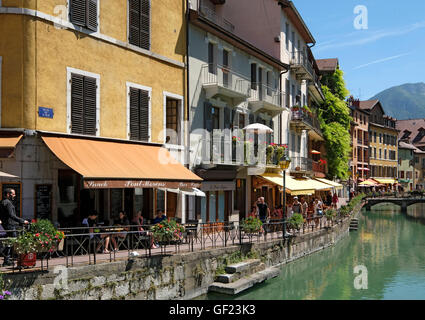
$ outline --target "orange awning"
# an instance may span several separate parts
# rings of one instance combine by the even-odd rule
[[[43,140],[51,151],[65,164],[83,176],[85,188],[101,189],[112,188],[199,188],[203,180],[174,159],[166,149],[158,146],[144,145],[132,143],[118,142],[79,138],[42,136]]]
[[[24,136],[21,134],[17,136],[6,136],[0,137],[0,158],[10,158],[13,154],[16,147],[16,146],[22,138]]]

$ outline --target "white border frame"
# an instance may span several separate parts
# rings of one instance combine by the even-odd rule
[[[184,139],[185,135],[184,134],[185,130],[184,129],[184,97],[180,95],[175,94],[165,91],[163,91],[163,131],[164,135],[163,139],[163,143],[170,146],[175,146],[184,147],[185,143],[184,144]],[[180,101],[179,107],[180,123],[180,134],[179,138],[180,140],[180,144],[166,144],[166,104],[167,98],[170,98],[175,99]]]
[[[78,74],[84,76],[95,78],[97,87],[96,90],[96,136],[100,137],[100,75],[93,73],[73,68],[67,66],[67,124],[66,122],[67,128],[67,133],[71,135],[71,74]]]
[[[148,93],[149,99],[149,103],[148,108],[149,106],[148,119],[148,130],[149,138],[147,142],[152,142],[152,88],[134,83],[130,82],[126,82],[127,105],[126,108],[126,139],[130,141],[130,88],[141,89],[139,90],[147,91]]]
[[[100,0],[97,0],[97,30],[95,31],[93,31],[85,27],[81,27],[84,29],[90,32],[90,33],[99,34],[100,34]],[[72,24],[72,22],[70,18],[70,1],[72,0],[67,0],[67,16],[68,22]]]

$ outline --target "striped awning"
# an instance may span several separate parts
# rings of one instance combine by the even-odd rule
[[[338,183],[327,179],[321,178],[314,178],[314,179],[319,181],[320,182],[333,186],[334,188],[338,190],[343,189],[343,185],[342,185]]]
[[[286,176],[285,183],[286,192],[294,196],[297,195],[312,195],[316,191],[322,191],[331,190],[332,186],[322,183],[319,181],[307,178],[303,179],[296,179],[290,176]],[[265,174],[260,176],[260,177],[277,185],[283,187],[283,176],[280,174]]]
[[[397,180],[389,178],[388,179],[384,179],[374,178],[374,180],[375,180],[382,184],[396,184],[397,182]]]

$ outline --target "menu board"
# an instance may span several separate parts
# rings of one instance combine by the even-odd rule
[[[52,185],[48,184],[40,184],[35,186],[35,219],[46,219],[51,220],[52,216]]]
[[[3,200],[3,192],[8,188],[14,189],[15,191],[16,196],[13,202],[14,207],[15,205],[15,210],[16,214],[18,217],[22,217],[21,206],[22,206],[21,189],[21,183],[16,182],[14,183],[2,183],[1,194]]]

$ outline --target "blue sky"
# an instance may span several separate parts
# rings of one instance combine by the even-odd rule
[[[340,66],[344,72],[347,87],[354,96],[365,100],[385,89],[406,83],[425,82],[425,1],[421,0],[396,1],[392,0],[367,0],[363,1],[343,0],[322,0],[318,1],[306,0],[293,0],[296,6],[317,42],[313,50],[316,59],[329,58],[339,58]],[[354,8],[360,4],[367,8],[368,18],[368,29],[357,30],[354,26],[354,20],[359,15],[354,13]]]

